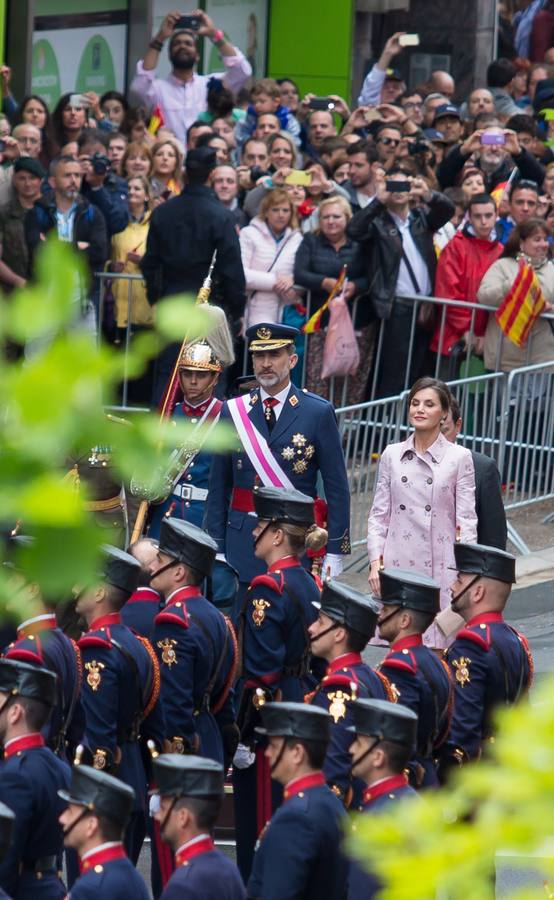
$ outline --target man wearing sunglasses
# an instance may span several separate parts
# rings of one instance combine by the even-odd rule
[[[375,139],[375,143],[380,162],[384,165],[386,169],[391,168],[396,158],[401,144],[402,132],[398,126],[385,124],[378,129]]]

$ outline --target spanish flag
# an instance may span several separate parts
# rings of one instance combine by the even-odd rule
[[[510,290],[495,313],[496,320],[504,335],[518,347],[521,348],[525,346],[530,331],[534,323],[545,307],[545,300],[535,270],[525,260],[520,259],[518,273]]]
[[[503,197],[509,186],[509,181],[505,181],[499,184],[498,184],[496,188],[490,192],[490,195],[493,199],[496,205],[497,210]]]
[[[319,309],[312,315],[302,328],[302,332],[306,334],[310,334],[321,331],[321,319],[328,308],[330,303],[342,290],[346,278],[347,266],[345,265],[342,269],[329,296]]]
[[[165,122],[162,111],[159,105],[154,108],[151,116],[148,127],[148,133],[154,136],[158,133],[159,128],[163,126]]]

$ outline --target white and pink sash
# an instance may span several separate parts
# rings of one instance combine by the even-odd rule
[[[280,487],[294,490],[294,486],[275,458],[266,440],[254,425],[249,417],[244,395],[227,401],[228,408],[242,445],[249,459],[261,481],[265,487]]]

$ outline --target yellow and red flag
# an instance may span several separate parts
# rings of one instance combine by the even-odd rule
[[[495,189],[490,192],[490,195],[493,199],[498,210],[500,203],[503,198],[509,187],[509,181],[504,181],[497,185]]]
[[[342,290],[346,278],[347,266],[345,265],[342,269],[329,296],[319,309],[312,315],[302,328],[302,332],[306,334],[310,334],[321,331],[321,322],[323,315],[328,308],[330,303]]]
[[[162,127],[165,123],[164,117],[161,109],[159,105],[154,108],[151,116],[148,127],[148,133],[155,136],[160,127]]]
[[[534,323],[545,307],[545,301],[536,272],[524,259],[520,260],[518,273],[510,290],[495,313],[496,320],[504,335],[518,347],[521,348],[525,346],[530,331]]]

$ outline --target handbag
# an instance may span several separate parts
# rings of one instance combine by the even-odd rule
[[[331,300],[329,319],[324,345],[321,377],[325,379],[334,376],[346,376],[355,374],[359,366],[360,356],[358,344],[347,303],[342,293]]]
[[[417,319],[417,323],[424,331],[433,331],[435,326],[435,304],[424,301],[419,304]],[[410,262],[405,251],[404,247],[402,247],[402,258],[405,264],[416,294],[421,294],[421,290]]]

